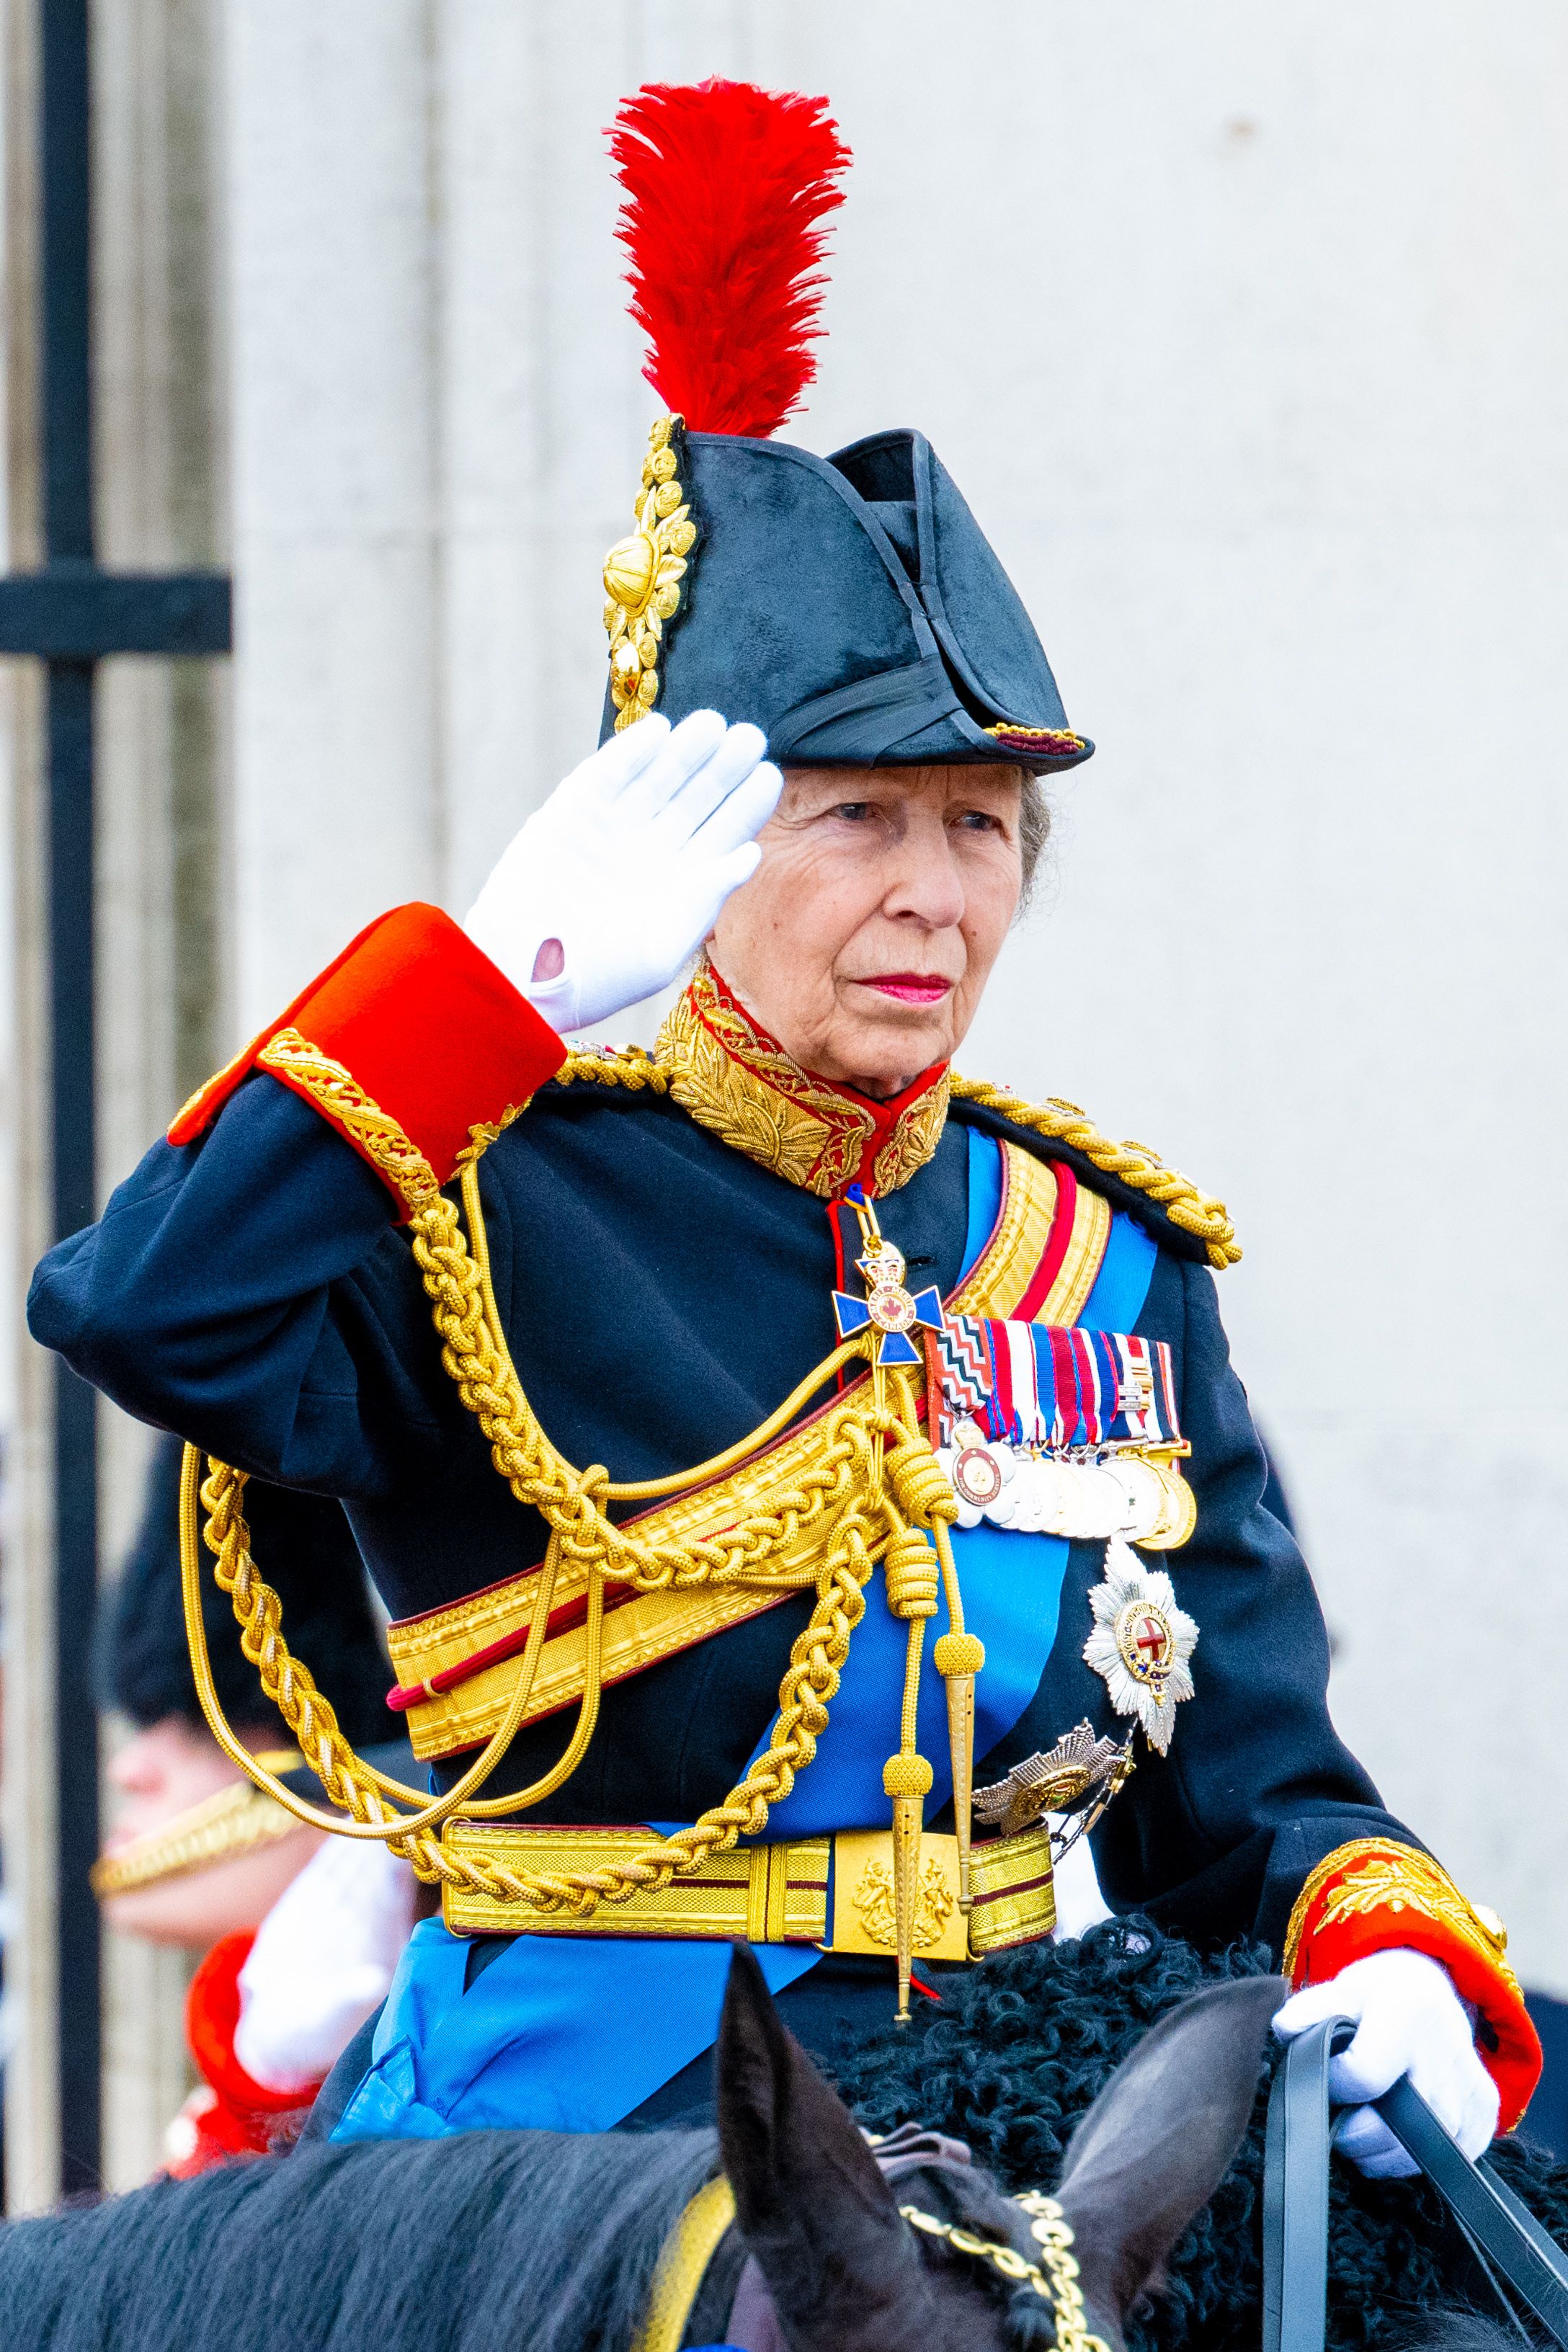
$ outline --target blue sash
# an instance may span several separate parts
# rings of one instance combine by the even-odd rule
[[[352,2096],[331,2138],[429,2137],[489,2126],[588,2131],[610,2129],[713,2042],[730,1958],[722,1941],[518,1935],[464,1993],[468,1945],[431,1919],[415,1928],[376,2029],[370,2068]],[[986,1665],[976,1685],[975,1758],[980,1761],[1007,1735],[1036,1694],[1054,1642],[1069,1545],[1064,1538],[1018,1534],[984,1523],[952,1536],[967,1627],[986,1644]],[[897,1748],[907,1629],[888,1609],[881,1579],[875,1579],[814,1764],[769,1818],[770,1840],[887,1823],[881,1767]],[[1146,1297],[1158,1246],[1143,1229],[1118,1212],[1082,1325],[1130,1332]],[[945,1602],[928,1630],[919,1713],[920,1748],[936,1776],[927,1812],[933,1813],[952,1796],[944,1686],[929,1663],[935,1638],[946,1628]],[[966,1274],[994,1228],[1000,1199],[1001,1147],[970,1129]],[[757,1946],[755,1954],[774,1993],[804,1976],[820,1958],[816,1947]]]

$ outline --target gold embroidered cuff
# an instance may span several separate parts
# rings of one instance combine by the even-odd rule
[[[1294,1984],[1302,1981],[1310,1945],[1383,1911],[1440,1929],[1518,1989],[1506,1959],[1507,1932],[1497,1915],[1472,1905],[1432,1857],[1419,1850],[1382,1841],[1352,1841],[1331,1853],[1309,1876],[1292,1910],[1284,1948],[1282,1969]]]
[[[437,1196],[440,1189],[433,1168],[398,1123],[366,1094],[344,1066],[327,1055],[293,1028],[279,1029],[256,1056],[256,1063],[303,1097],[374,1167],[411,1213]]]

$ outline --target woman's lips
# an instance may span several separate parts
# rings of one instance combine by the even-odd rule
[[[919,1005],[933,1005],[952,992],[954,983],[940,977],[912,973],[892,973],[868,977],[859,983],[900,1002]]]

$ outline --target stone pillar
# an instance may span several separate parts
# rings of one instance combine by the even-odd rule
[[[0,2045],[5,2051],[5,2140],[7,2210],[46,2205],[58,2190],[58,2134],[55,2029],[55,1812],[51,1490],[47,1450],[53,1385],[47,1360],[20,1334],[20,1310],[29,1267],[48,1236],[47,1017],[43,891],[45,830],[41,770],[42,678],[35,664],[0,663],[6,797],[5,1023],[4,1030],[5,1128],[0,1178],[13,1244],[0,1264],[6,1309],[0,1375],[5,1417],[4,1543],[0,1554],[0,1618],[5,1680],[0,1759],[0,1855],[4,1867],[5,1990]],[[37,385],[37,12],[11,0],[5,10],[5,68],[6,558],[13,566],[37,563],[40,549],[35,407]]]
[[[221,313],[215,250],[218,14],[211,0],[100,0],[93,17],[97,525],[100,561],[110,567],[214,565],[226,558],[226,452],[221,383]],[[122,658],[102,664],[98,683],[100,1189],[105,1193],[132,1168],[184,1097],[220,1062],[226,1023],[221,829],[226,795],[226,664]],[[104,2164],[111,2188],[141,2181],[162,2159],[162,2135],[190,2082],[183,2030],[185,1954],[110,1935],[104,1958]],[[141,1516],[150,1433],[106,1405],[100,1419],[104,1578],[111,1577]]]

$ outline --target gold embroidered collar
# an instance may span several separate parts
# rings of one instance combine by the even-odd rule
[[[761,1165],[805,1190],[829,1199],[858,1180],[879,1198],[905,1184],[932,1156],[945,1124],[950,1086],[948,1066],[934,1065],[893,1099],[882,1103],[806,1072],[754,1021],[705,957],[690,984],[667,1018],[658,1039],[658,1056],[673,1066],[668,1093],[697,1122]]]

